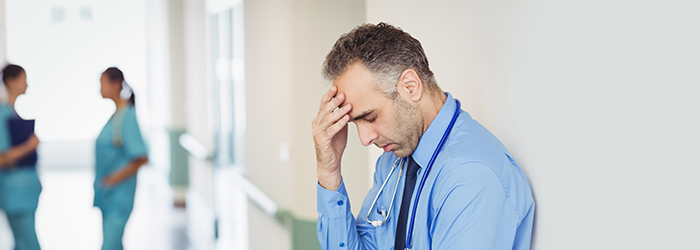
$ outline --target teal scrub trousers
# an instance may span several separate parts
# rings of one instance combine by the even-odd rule
[[[130,216],[130,213],[120,212],[122,211],[116,211],[102,210],[103,228],[103,243],[102,250],[122,250],[124,249],[122,241],[126,225],[128,220]]]
[[[25,211],[27,212],[10,213],[6,214],[13,233],[15,242],[15,250],[40,250],[40,246],[38,240],[35,229],[35,211]]]
[[[4,210],[7,216],[15,241],[15,250],[39,250],[40,248],[35,229],[35,216],[38,205],[39,198],[42,188],[35,168],[20,167],[8,170],[0,170],[0,208]]]

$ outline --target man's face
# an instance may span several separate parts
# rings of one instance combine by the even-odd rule
[[[410,156],[416,148],[423,131],[423,122],[420,110],[416,105],[405,100],[399,96],[395,100],[391,100],[380,92],[373,74],[360,63],[354,63],[343,74],[334,81],[334,85],[338,87],[338,93],[344,93],[346,97],[345,101],[341,106],[349,103],[352,107],[350,114],[350,120],[356,124],[361,142],[366,146],[373,144],[387,152],[391,151],[400,158]]]

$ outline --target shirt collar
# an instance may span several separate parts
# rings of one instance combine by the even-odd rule
[[[417,147],[412,156],[415,162],[421,167],[426,167],[448,126],[456,109],[456,103],[455,101],[449,92],[444,92],[447,96],[446,100],[436,117],[433,120],[424,134],[422,135]]]

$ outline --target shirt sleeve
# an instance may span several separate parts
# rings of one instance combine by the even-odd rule
[[[512,215],[504,212],[509,210],[501,182],[489,167],[478,163],[459,166],[464,173],[454,174],[443,181],[446,195],[440,198],[441,204],[435,208],[439,211],[433,229],[432,249],[468,249],[481,250],[506,249],[502,246],[508,246],[512,247],[512,243],[506,243],[508,233],[503,232],[508,228],[503,228],[504,222],[509,221]]]
[[[365,198],[357,219],[353,216],[344,183],[343,181],[336,191],[331,191],[324,188],[317,184],[317,207],[319,216],[317,224],[317,232],[320,245],[325,250],[348,250],[346,249],[358,250],[362,249],[373,250],[378,249],[378,245],[376,235],[376,228],[367,222],[364,218],[374,197],[382,183],[382,172],[378,167],[374,174],[373,186],[370,190]],[[381,156],[377,162],[377,166],[380,166]]]
[[[127,113],[124,118],[122,128],[122,134],[123,148],[128,159],[132,160],[139,157],[145,156],[148,154],[147,149],[143,140],[138,123],[136,118],[134,109],[130,109],[126,111]]]
[[[317,224],[317,231],[319,242],[323,250],[339,249],[337,250],[354,249],[377,249],[374,243],[373,234],[374,228],[370,228],[365,226],[357,226],[356,221],[352,213],[344,183],[343,181],[336,191],[331,191],[324,188],[317,184],[317,207],[319,216]]]

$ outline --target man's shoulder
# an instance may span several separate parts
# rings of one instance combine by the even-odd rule
[[[476,189],[489,187],[493,190],[501,189],[507,200],[522,214],[533,202],[528,181],[513,158],[503,144],[490,132],[483,126],[474,120],[470,119],[456,124],[443,150],[444,156],[441,166],[436,177],[436,183],[440,182],[454,186],[467,185]]]
[[[444,164],[453,165],[472,165],[479,164],[493,169],[498,175],[499,172],[497,168],[501,166],[506,158],[507,150],[500,140],[487,129],[475,120],[468,116],[466,118],[458,120],[450,134],[444,148],[446,156]]]

